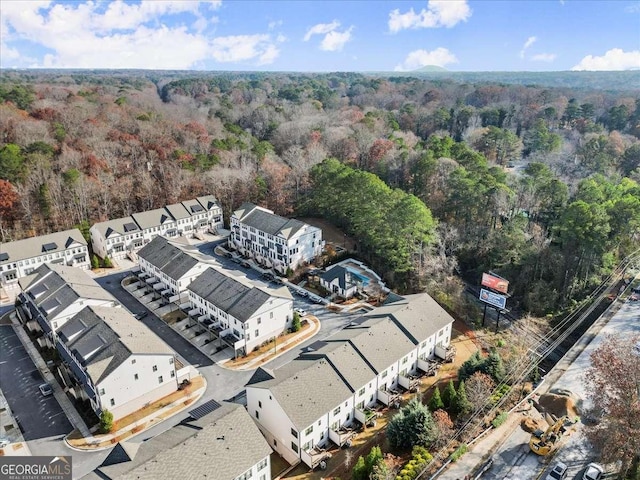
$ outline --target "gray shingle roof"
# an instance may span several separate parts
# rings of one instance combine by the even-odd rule
[[[94,384],[98,384],[133,354],[163,354],[170,355],[174,353],[168,345],[142,323],[138,321],[127,311],[122,308],[114,308],[91,306],[83,309],[57,331],[60,338],[81,362]]]
[[[344,380],[352,392],[355,392],[376,377],[376,373],[365,361],[351,343],[347,342],[322,342],[322,347],[313,352],[303,354],[303,357],[310,358],[316,358],[325,357],[334,367],[338,373]]]
[[[355,285],[351,280],[351,273],[345,268],[339,265],[336,265],[321,274],[320,277],[324,280],[329,283],[338,278],[338,284],[341,289],[345,290]]]
[[[274,371],[274,379],[255,383],[251,386],[258,388],[268,388],[299,431],[305,429],[323,415],[343,402],[350,397],[352,393],[345,382],[330,363],[325,359],[311,359],[300,357]]]
[[[418,344],[435,334],[440,330],[454,321],[454,320],[432,297],[425,293],[408,295],[401,300],[397,300],[393,302],[382,306],[366,314],[366,317],[388,317],[396,323],[411,339],[414,344]]]
[[[377,373],[381,373],[393,363],[409,353],[416,347],[403,331],[392,321],[388,318],[371,318],[356,326],[346,328],[326,339],[327,342],[342,341],[349,341],[365,360]]]
[[[211,478],[217,480],[233,480],[263,459],[271,454],[271,449],[249,415],[242,406],[224,402],[221,407],[197,421],[186,420],[164,432],[141,444],[132,460],[116,463],[107,458],[104,463],[88,476],[83,478],[100,478],[148,480]]]
[[[198,264],[198,260],[171,243],[165,238],[161,236],[157,236],[138,252],[138,256],[150,263],[174,280],[178,280],[196,265]]]
[[[263,305],[269,300],[270,295],[261,289],[248,286],[212,268],[208,268],[191,283],[187,289],[226,312],[242,322],[247,320]]]
[[[131,231],[135,232],[139,231],[139,227],[135,230],[125,230],[125,225],[132,224],[137,226],[134,220],[131,216],[121,218],[109,220],[104,222],[100,222],[93,225],[98,230],[104,238],[109,238],[112,234],[123,235]]]
[[[77,246],[86,246],[87,243],[82,234],[78,229],[72,229],[64,231],[5,243],[0,243],[0,265],[11,263],[21,260],[37,257],[45,253],[50,254],[64,251],[74,244],[80,244]],[[45,245],[49,245],[49,249],[45,250]]]
[[[191,215],[182,203],[175,203],[177,204],[167,205],[166,208],[174,219],[180,219],[189,218]]]
[[[275,236],[280,235],[285,238],[289,238],[307,225],[299,220],[285,218],[271,213],[265,209],[249,203],[244,203],[234,214],[240,222],[246,225]]]
[[[172,222],[173,219],[168,211],[164,208],[160,208],[158,209],[150,210],[145,212],[137,213],[131,215],[139,227],[144,230],[149,228],[156,227],[160,226],[167,222]]]
[[[103,300],[116,302],[114,297],[105,290],[82,270],[74,267],[69,267],[56,264],[43,264],[34,271],[34,275],[25,291],[32,294],[38,307],[45,309],[47,318],[52,318],[80,298]]]
[[[203,196],[200,196],[196,198],[198,202],[202,205],[205,210],[208,211],[214,208],[219,206],[219,205],[216,199],[213,195],[207,195]]]
[[[181,202],[190,215],[192,215],[205,212],[205,208],[195,199],[192,199]]]

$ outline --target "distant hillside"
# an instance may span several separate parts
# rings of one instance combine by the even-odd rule
[[[439,80],[452,80],[458,82],[477,84],[482,83],[514,84],[532,86],[555,87],[585,89],[601,89],[607,91],[640,91],[640,70],[602,72],[582,71],[536,72],[471,72],[451,71],[435,66],[429,66],[422,69],[409,72],[396,72],[380,73],[380,75],[395,77],[415,77],[420,79]]]
[[[411,71],[411,73],[430,72],[447,72],[449,71],[445,68],[437,65],[429,65],[422,67],[422,68]]]

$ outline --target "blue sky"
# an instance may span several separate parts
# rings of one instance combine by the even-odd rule
[[[502,71],[613,70],[640,69],[640,1],[555,0],[513,1],[472,0],[388,1],[187,1],[77,1],[69,2],[17,0],[0,0],[0,67],[191,69],[201,70],[340,71],[409,71],[428,65],[440,65],[450,70],[471,71]]]

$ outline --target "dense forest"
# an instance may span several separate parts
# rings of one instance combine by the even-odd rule
[[[366,75],[353,73],[317,74],[118,72],[27,71],[2,73],[0,86],[0,239],[7,241],[105,220],[160,206],[205,193],[212,193],[221,201],[226,217],[244,201],[254,201],[284,215],[316,215],[330,220],[358,239],[358,254],[368,261],[399,291],[428,290],[445,298],[460,292],[459,278],[476,283],[482,270],[490,269],[510,279],[515,302],[537,314],[557,313],[585,296],[619,260],[640,246],[640,103],[639,72],[628,72],[615,80],[606,73],[539,74],[534,78],[515,74],[492,78],[478,73],[471,77]],[[531,78],[537,85],[524,85]]]

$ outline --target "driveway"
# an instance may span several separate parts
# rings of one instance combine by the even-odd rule
[[[71,432],[73,428],[53,395],[44,397],[37,387],[44,382],[43,378],[21,343],[12,326],[4,325],[0,327],[0,386],[13,413],[18,419],[26,441],[63,435]]]

